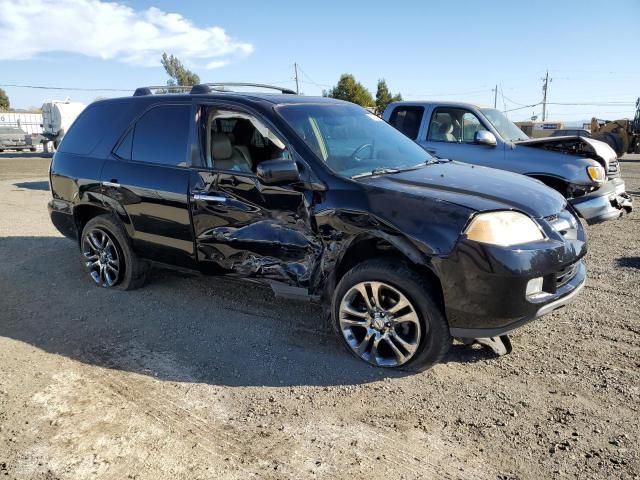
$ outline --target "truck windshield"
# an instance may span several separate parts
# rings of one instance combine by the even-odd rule
[[[331,169],[339,175],[351,178],[368,174],[378,174],[391,173],[421,166],[434,158],[413,141],[375,115],[356,105],[342,104],[298,104],[281,106],[276,109],[283,118],[314,153],[320,159]]]
[[[530,139],[527,135],[501,112],[495,109],[487,108],[483,108],[481,111],[498,132],[503,139],[511,142],[515,142]]]

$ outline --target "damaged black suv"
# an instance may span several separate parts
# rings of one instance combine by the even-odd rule
[[[126,290],[142,285],[151,260],[212,273],[234,275],[270,284],[277,296],[309,298],[323,302],[329,311],[333,327],[348,350],[371,365],[421,370],[444,358],[454,336],[466,340],[500,336],[569,302],[585,283],[585,230],[564,197],[537,181],[514,173],[433,158],[414,142],[363,108],[339,100],[298,96],[284,89],[275,94],[237,92],[248,85],[202,84],[176,94],[149,87],[138,89],[132,97],[97,101],[84,110],[64,138],[52,161],[50,215],[58,230],[79,243],[83,264],[95,285]]]

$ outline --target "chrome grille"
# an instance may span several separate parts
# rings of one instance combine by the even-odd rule
[[[607,174],[610,179],[619,175],[620,171],[619,163],[617,159],[611,159],[609,163]]]
[[[569,240],[573,240],[577,239],[578,227],[578,222],[572,213],[566,210],[564,210],[558,214],[556,214],[545,217],[553,229],[557,232],[564,238]]]

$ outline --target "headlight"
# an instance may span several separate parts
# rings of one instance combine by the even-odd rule
[[[465,231],[468,239],[479,242],[503,246],[508,246],[526,243],[546,238],[540,228],[531,218],[524,214],[518,212],[506,211],[499,211],[480,214],[475,217]]]
[[[587,172],[591,180],[598,182],[603,182],[605,179],[605,171],[603,167],[601,166],[591,166],[587,167]]]

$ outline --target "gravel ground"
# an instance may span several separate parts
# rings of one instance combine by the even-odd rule
[[[155,268],[146,288],[131,292],[114,292],[94,287],[82,270],[76,245],[56,233],[46,213],[48,159],[0,155],[0,478],[16,479],[301,478],[418,478],[459,479],[640,478],[640,236],[640,214],[589,228],[588,284],[575,303],[519,330],[513,335],[514,353],[497,359],[488,351],[456,345],[446,362],[418,375],[394,374],[367,366],[349,356],[333,337],[320,331],[321,309],[310,304],[274,299],[270,291],[253,285]],[[640,201],[640,156],[632,156],[622,163],[628,190]]]

